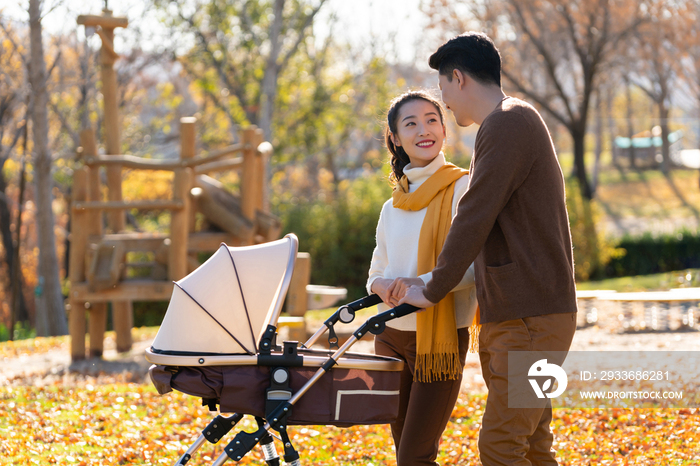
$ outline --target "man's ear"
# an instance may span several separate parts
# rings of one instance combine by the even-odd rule
[[[452,78],[457,80],[458,87],[461,91],[466,82],[466,74],[464,73],[460,70],[456,68],[454,69],[453,70],[453,74]]]

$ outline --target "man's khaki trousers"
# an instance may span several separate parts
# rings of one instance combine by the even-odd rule
[[[555,453],[552,449],[553,437],[550,428],[552,416],[551,401],[547,400],[545,408],[508,408],[508,351],[568,351],[576,328],[576,313],[551,314],[482,325],[479,337],[479,352],[483,374],[488,390],[488,396],[478,442],[481,461],[484,466],[506,465],[511,466],[554,466],[558,464],[555,459]]]

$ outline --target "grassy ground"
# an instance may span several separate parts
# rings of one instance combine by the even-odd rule
[[[673,288],[686,287],[690,286],[695,287],[700,286],[700,269],[691,269],[687,270],[648,275],[613,278],[599,281],[592,281],[577,283],[577,289],[582,290],[613,290],[621,292],[654,291],[661,291]]]
[[[173,464],[194,441],[213,416],[197,398],[175,392],[160,396],[149,383],[137,383],[127,374],[104,374],[94,377],[71,374],[61,377],[32,379],[28,384],[17,381],[0,387],[0,464],[25,465],[150,465]],[[687,466],[700,464],[700,408],[673,409],[658,407],[642,409],[555,409],[552,424],[559,461],[562,466],[605,465],[672,465]],[[393,444],[387,425],[340,428],[324,426],[290,427],[290,435],[301,456],[302,464],[325,465],[395,465]],[[485,404],[485,395],[462,392],[443,436],[438,463],[445,465],[478,464],[477,438]],[[15,357],[50,351],[67,351],[68,338],[61,337],[0,344],[0,356]],[[222,448],[233,438],[233,432],[217,445],[206,443],[191,461],[193,465],[210,464],[222,454]],[[264,465],[260,450],[256,448],[239,463]],[[308,319],[322,322],[335,309],[309,312]],[[234,432],[255,430],[254,421],[246,416]],[[136,339],[153,337],[156,327],[138,329]],[[375,311],[371,309],[359,312],[355,323],[359,324]]]
[[[84,380],[75,385],[0,387],[0,463],[18,465],[53,464],[100,465],[126,464],[141,465],[172,464],[196,438],[212,417],[196,398],[176,393],[159,396],[151,385],[103,381]],[[613,464],[618,465],[697,465],[700,461],[700,455],[696,447],[700,442],[700,412],[695,409],[556,409],[552,424],[561,465]],[[388,427],[381,425],[342,429],[324,426],[295,427],[290,429],[290,436],[300,453],[303,464],[326,465],[394,465],[393,446]],[[480,421],[485,403],[485,395],[461,394],[442,441],[438,462],[445,465],[478,464],[477,440]],[[230,436],[218,445],[205,444],[191,464],[209,464],[221,454]],[[239,464],[263,464],[257,447]],[[246,418],[236,427],[248,431],[254,430],[254,420]]]
[[[134,383],[124,375],[103,375],[95,377],[71,375],[37,384],[18,381],[0,387],[0,464],[26,465],[63,464],[89,465],[134,464],[152,465],[172,464],[196,438],[211,417],[199,399],[176,393],[159,396],[151,384]],[[700,409],[556,409],[552,424],[561,465],[700,465]],[[641,222],[674,219],[696,224],[700,219],[700,194],[697,170],[676,170],[668,178],[657,171],[620,171],[608,168],[602,171],[597,193],[599,202],[611,224],[625,225],[622,220],[636,218]],[[346,429],[321,426],[292,428],[291,436],[302,457],[303,464],[326,465],[394,465],[392,441],[387,426],[362,426]],[[486,396],[465,393],[460,396],[445,433],[438,462],[445,465],[478,464],[477,439]],[[580,283],[578,289],[609,289],[627,291],[666,289],[679,286],[700,286],[700,270]],[[68,351],[68,337],[34,339],[0,344],[0,358],[18,357],[52,351]],[[223,442],[217,445],[206,444],[191,464],[209,464],[222,453]],[[307,313],[311,328],[318,328],[334,309]],[[135,340],[152,338],[158,328],[135,329]],[[260,452],[256,449],[240,464],[262,464]],[[376,310],[359,311],[354,324],[355,328]],[[253,421],[247,418],[238,426],[249,431],[253,429]],[[571,168],[563,163],[565,175]]]
[[[642,230],[654,230],[662,228],[676,229],[686,225],[696,228],[700,221],[700,173],[693,169],[674,169],[667,177],[659,170],[645,170],[619,169],[612,165],[610,152],[603,152],[596,191],[596,200],[605,214],[607,231],[611,236],[620,236],[629,230],[636,233]],[[572,172],[573,158],[570,153],[560,153],[559,157],[565,177],[569,177]],[[594,159],[593,153],[589,152],[586,157],[586,165],[590,173],[593,167]]]
[[[634,217],[641,219],[686,219],[697,222],[700,218],[700,189],[698,189],[698,172],[694,170],[675,170],[667,177],[658,171],[618,171],[610,169],[601,178],[600,184],[597,190],[597,200],[607,215],[612,220]]]

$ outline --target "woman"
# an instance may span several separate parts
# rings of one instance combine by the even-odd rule
[[[409,285],[427,283],[446,236],[459,199],[468,187],[468,172],[446,162],[441,151],[446,134],[443,111],[439,103],[424,91],[411,91],[393,100],[387,115],[386,144],[391,156],[392,173],[390,178],[395,184],[393,197],[384,204],[377,227],[377,245],[373,253],[367,288],[381,297],[380,312],[395,306]],[[458,396],[469,340],[468,328],[472,323],[477,307],[472,265],[460,284],[437,306],[389,322],[385,331],[374,339],[376,354],[399,358],[405,361],[401,382],[399,418],[391,427],[396,449],[398,466],[419,465],[435,465],[440,440]]]

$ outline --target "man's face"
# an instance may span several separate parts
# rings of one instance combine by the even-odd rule
[[[469,126],[475,122],[470,116],[468,100],[466,90],[466,84],[464,81],[464,75],[459,76],[452,75],[452,81],[448,80],[448,76],[439,74],[439,87],[442,93],[442,99],[447,109],[451,110],[458,125],[464,127]]]

